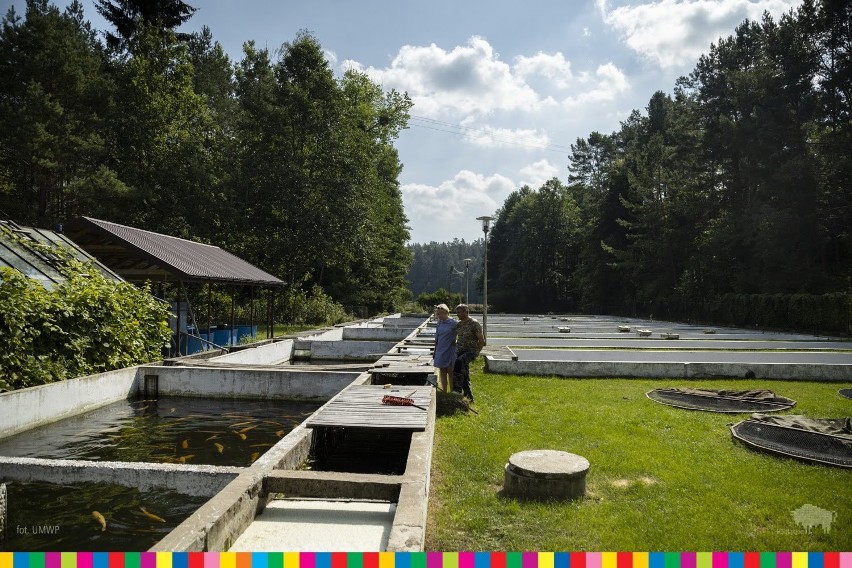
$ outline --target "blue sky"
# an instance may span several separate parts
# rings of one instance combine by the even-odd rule
[[[250,39],[273,52],[283,43],[293,40],[300,30],[308,30],[320,41],[335,72],[356,67],[385,88],[408,92],[415,104],[409,128],[396,141],[404,167],[400,180],[413,242],[474,240],[483,236],[476,217],[494,214],[510,193],[525,184],[535,188],[554,176],[566,181],[569,146],[594,131],[613,133],[634,109],[642,111],[656,90],[672,93],[676,78],[689,73],[712,42],[729,35],[744,18],[759,19],[765,10],[777,18],[801,2],[794,0],[533,0],[522,2],[486,0],[414,2],[406,0],[242,0],[188,0],[199,9],[182,30],[191,32],[206,25],[234,62],[242,59],[242,44]],[[108,29],[90,0],[83,0],[85,14],[97,30]],[[25,1],[0,0],[3,15],[11,4],[23,15]],[[62,7],[70,2],[57,0],[52,3]]]

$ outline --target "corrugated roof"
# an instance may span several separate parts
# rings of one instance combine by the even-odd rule
[[[66,224],[65,232],[80,246],[127,280],[138,281],[149,280],[153,281],[172,280],[245,284],[268,286],[283,286],[284,282],[234,255],[218,247],[87,217],[79,217]]]

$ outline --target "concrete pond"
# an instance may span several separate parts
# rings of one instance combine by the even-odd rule
[[[209,352],[8,393],[0,394],[0,481],[7,486],[6,540],[0,550],[66,550],[70,541],[75,549],[176,551],[277,550],[421,551],[424,545],[436,403],[430,345],[435,339],[431,320],[426,314],[394,315],[236,348],[229,352]],[[770,379],[852,382],[852,342],[800,334],[771,333],[602,316],[488,314],[485,365],[488,372],[581,377],[761,377]],[[411,398],[413,406],[383,407],[383,395]]]

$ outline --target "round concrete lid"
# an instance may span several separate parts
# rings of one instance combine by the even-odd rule
[[[552,450],[529,450],[512,454],[506,467],[516,475],[548,479],[562,479],[585,475],[590,467],[588,460],[581,456],[567,452]]]

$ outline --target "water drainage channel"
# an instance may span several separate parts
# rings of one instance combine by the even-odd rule
[[[423,386],[432,372],[430,352],[384,358],[398,343],[426,328],[426,316],[407,318],[396,316],[304,337],[282,340],[202,361],[174,361],[88,377],[0,395],[0,480],[13,489],[8,496],[10,537],[0,550],[118,550],[139,549],[179,551],[255,550],[422,550],[435,411],[431,387],[418,394],[419,422],[401,429],[372,425],[308,427],[304,420],[283,426],[281,416],[318,415],[304,409],[330,406],[352,387],[407,396],[410,385]],[[36,511],[35,496],[46,499],[52,507],[71,511],[49,527]],[[137,421],[154,407],[160,422],[130,429],[117,425],[123,420]],[[298,349],[311,355],[311,366],[280,366]],[[212,418],[196,407],[220,407],[220,424],[203,423]],[[272,408],[272,414],[234,407],[241,404]],[[226,465],[219,459],[230,453],[237,461]],[[156,441],[146,450],[143,432]],[[393,377],[399,384],[387,390],[382,387]],[[76,444],[60,439],[70,430]]]

